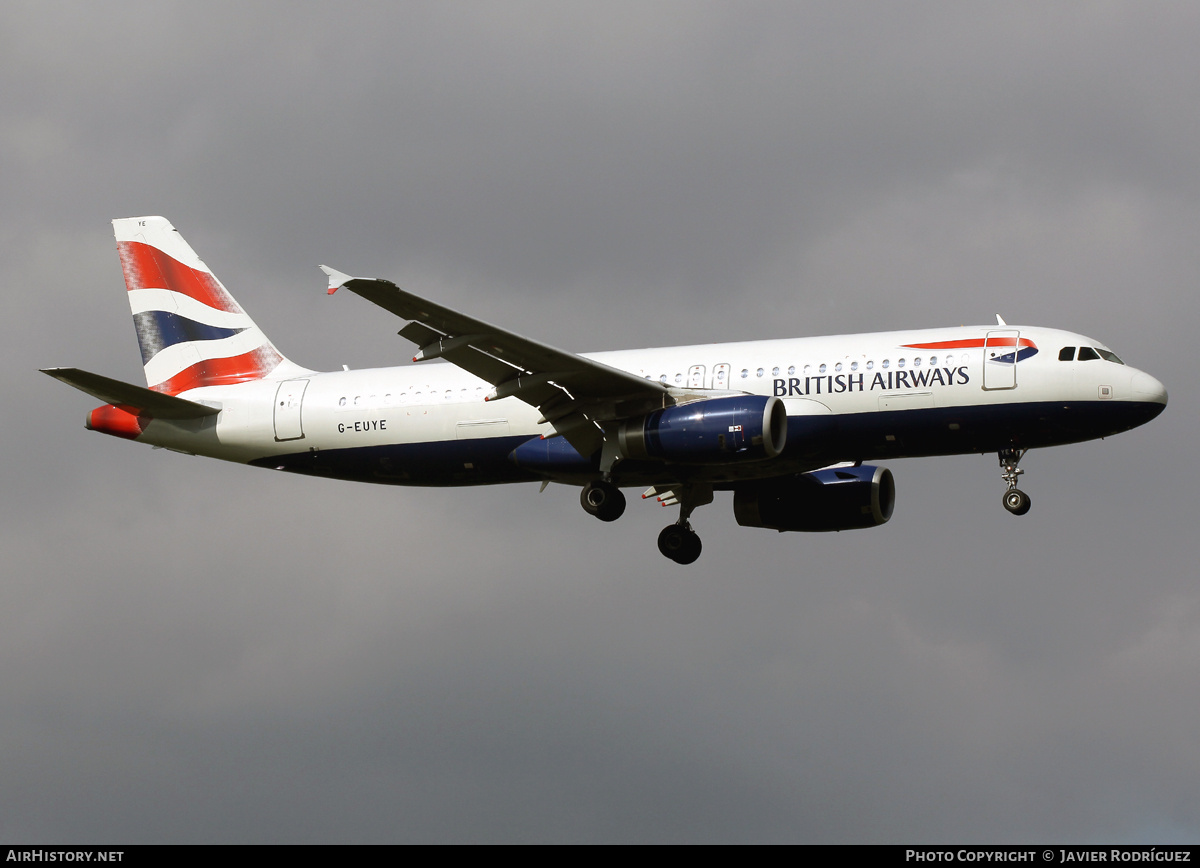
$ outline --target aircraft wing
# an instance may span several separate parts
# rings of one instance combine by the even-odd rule
[[[494,385],[489,401],[512,396],[540,410],[544,419],[582,455],[592,455],[603,443],[603,423],[649,412],[675,403],[667,386],[516,334],[416,296],[383,279],[355,278],[322,265],[321,269],[328,275],[330,295],[342,286],[410,322],[398,333],[419,346],[414,362],[441,357]]]

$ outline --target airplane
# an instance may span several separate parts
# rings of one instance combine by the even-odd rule
[[[679,508],[678,519],[659,533],[659,551],[680,565],[696,562],[703,546],[689,519],[719,491],[732,491],[735,520],[743,526],[802,532],[838,531],[883,525],[893,514],[896,487],[890,470],[866,461],[972,453],[997,453],[1006,487],[1002,505],[1015,516],[1028,513],[1031,498],[1017,486],[1026,450],[1106,437],[1144,424],[1164,411],[1168,394],[1159,380],[1122,362],[1105,344],[1079,334],[1038,326],[988,325],[575,354],[511,332],[404,291],[391,281],[350,276],[323,265],[330,295],[343,287],[407,322],[397,333],[417,346],[412,365],[322,373],[301,367],[282,355],[166,219],[152,216],[112,221],[146,376],[145,388],[75,368],[48,368],[43,372],[106,403],[87,414],[86,428],[176,451],[313,476],[407,486],[456,486],[524,482],[580,486],[582,509],[603,522],[617,520],[626,508],[623,488],[647,488],[641,497]]]

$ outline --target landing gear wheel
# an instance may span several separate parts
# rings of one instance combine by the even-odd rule
[[[1030,497],[1022,491],[1013,487],[1005,493],[1003,501],[1005,509],[1015,515],[1024,515],[1030,510],[1031,504]]]
[[[608,522],[614,521],[622,515],[626,506],[625,497],[617,487],[611,483],[604,481],[596,481],[589,484],[583,488],[581,495],[581,504],[585,511],[603,521]]]
[[[658,540],[658,546],[662,554],[677,563],[684,565],[694,563],[699,557],[702,550],[702,543],[698,535],[688,527],[682,525],[674,524],[666,527],[661,531]]]
[[[1024,515],[1029,511],[1031,503],[1029,496],[1017,488],[1018,478],[1025,472],[1017,466],[1028,449],[1009,448],[998,451],[999,462],[1003,472],[1002,476],[1007,485],[1007,490],[1004,495],[1003,502],[1005,509],[1015,515]]]

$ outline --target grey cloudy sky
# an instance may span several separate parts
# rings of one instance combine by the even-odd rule
[[[0,38],[0,240],[9,288],[3,320],[3,579],[0,590],[0,839],[12,841],[737,841],[880,842],[1195,841],[1200,833],[1200,607],[1192,340],[1200,265],[1200,6],[1178,3],[7,3]],[[399,364],[411,354],[393,319],[348,293],[328,299],[316,263],[380,277],[562,347],[585,350],[989,322],[993,316],[1089,333],[1167,383],[1172,404],[1152,425],[1110,440],[1031,453],[1023,464],[1034,510],[1023,521],[1005,514],[994,455],[894,462],[899,501],[891,523],[870,531],[805,536],[736,527],[728,495],[695,514],[705,556],[686,570],[661,558],[653,541],[674,513],[637,503],[612,526],[585,516],[570,488],[392,489],[285,476],[146,448],[82,430],[88,400],[35,371],[69,364],[138,382],[141,369],[108,220],[143,214],[167,215],[286,354],[311,368]]]

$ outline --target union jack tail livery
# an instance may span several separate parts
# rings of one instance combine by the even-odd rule
[[[114,231],[142,356],[147,384],[153,390],[173,396],[203,386],[228,385],[265,378],[286,361],[166,218],[155,216],[113,220]]]

